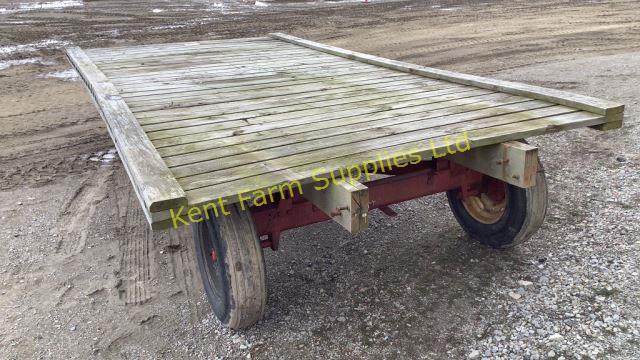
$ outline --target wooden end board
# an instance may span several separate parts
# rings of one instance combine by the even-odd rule
[[[447,158],[463,166],[508,183],[523,188],[531,187],[535,185],[536,174],[538,169],[538,148],[525,143],[513,141],[503,143],[481,147],[464,152],[452,155]]]
[[[186,195],[168,168],[126,104],[114,86],[78,46],[65,49],[68,59],[80,75],[102,117],[113,140],[138,197],[141,202],[148,221],[152,223],[151,213],[187,204]]]
[[[465,74],[417,65],[348,50],[303,39],[281,33],[271,33],[270,37],[316,50],[354,60],[395,70],[465,85],[469,85],[478,87],[555,103],[598,114],[604,116],[606,123],[612,123],[613,127],[605,124],[594,127],[603,130],[620,127],[621,123],[620,117],[624,110],[623,104],[553,89]]]

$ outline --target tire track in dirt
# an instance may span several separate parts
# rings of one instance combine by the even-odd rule
[[[151,232],[137,197],[122,166],[118,166],[111,189],[117,209],[115,225],[118,244],[117,257],[120,263],[117,275],[117,301],[125,306],[130,322],[122,325],[118,336],[113,337],[103,348],[105,354],[116,356],[125,348],[136,342],[145,341],[145,335],[137,330],[141,326],[154,330],[162,329],[167,321],[173,322],[185,332],[197,348],[204,337],[200,320],[207,315],[202,309],[209,309],[202,305],[202,290],[199,286],[200,279],[195,272],[191,234],[188,227],[175,230]],[[173,306],[171,311],[181,315],[178,318],[158,311],[157,305],[167,302]],[[162,323],[156,320],[164,319]]]
[[[63,235],[56,247],[56,252],[63,254],[68,257],[83,252],[90,229],[90,222],[94,217],[97,205],[107,197],[107,186],[113,177],[113,170],[109,167],[102,167],[93,178],[85,180],[74,192],[70,199],[62,208],[61,215],[57,221],[58,232]]]
[[[125,173],[121,168],[117,181],[117,193],[124,195],[117,199],[120,222],[118,229],[120,268],[119,273],[120,279],[118,287],[119,299],[126,305],[141,305],[151,300],[155,294],[153,283],[157,278],[157,268],[155,260],[156,247],[153,240],[153,235],[147,224],[136,195],[129,183]]]
[[[198,339],[202,338],[197,326],[206,315],[207,307],[198,305],[202,303],[203,297],[203,290],[194,255],[195,251],[191,232],[188,227],[184,226],[174,230],[170,230],[167,234],[169,241],[168,249],[178,249],[176,250],[170,250],[170,259],[172,274],[186,297],[190,323],[195,325],[191,327],[194,339]]]
[[[122,325],[117,335],[102,347],[105,354],[118,355],[122,349],[133,343],[144,340],[145,336],[137,332],[138,326],[144,326],[153,329],[162,328],[163,324],[154,320],[162,317],[167,321],[173,321],[187,332],[191,341],[198,343],[203,339],[201,321],[207,314],[208,307],[202,305],[202,290],[199,284],[200,279],[195,272],[191,235],[188,227],[175,230],[151,232],[137,197],[122,166],[118,163],[110,190],[116,209],[113,214],[115,218],[113,227],[117,241],[116,259],[119,263],[116,278],[117,302],[125,306],[130,322]],[[157,306],[166,302],[173,304],[181,316],[177,319],[158,311]]]

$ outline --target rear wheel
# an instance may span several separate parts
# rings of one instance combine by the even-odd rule
[[[536,232],[543,222],[547,206],[547,191],[546,180],[542,166],[540,164],[536,178],[536,185],[525,189],[514,186],[493,178],[485,176],[483,180],[482,192],[476,196],[470,196],[463,199],[461,189],[455,189],[447,192],[447,196],[451,210],[459,223],[469,236],[492,248],[507,248],[525,242]]]
[[[266,284],[263,254],[250,212],[241,210],[238,206],[232,206],[229,210],[232,214],[221,216],[217,218],[210,213],[209,219],[191,225],[194,236],[197,260],[205,291],[214,312],[223,324],[233,329],[245,328],[254,324],[262,318],[266,302]]]

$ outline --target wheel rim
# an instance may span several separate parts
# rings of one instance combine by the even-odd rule
[[[218,231],[206,221],[201,228],[202,233],[200,245],[205,262],[205,273],[213,296],[217,301],[212,305],[216,313],[223,313],[226,306],[226,287],[224,271],[224,261],[216,235]]]
[[[484,191],[476,196],[470,196],[462,200],[462,204],[470,216],[477,221],[484,224],[492,224],[496,223],[501,219],[505,212],[508,200],[507,198],[508,194],[506,184],[496,181],[489,181],[489,183],[484,186]]]

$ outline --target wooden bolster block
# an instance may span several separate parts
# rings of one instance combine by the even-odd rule
[[[313,184],[303,186],[303,196],[318,208],[342,226],[352,234],[356,234],[364,230],[368,227],[368,211],[369,197],[368,188],[360,183],[346,181],[339,185],[331,183],[327,188],[320,190],[316,190]]]
[[[530,187],[535,185],[536,174],[538,169],[538,148],[521,142],[512,141],[481,147],[464,152],[455,154],[447,158],[463,166],[519,187],[524,188]]]

